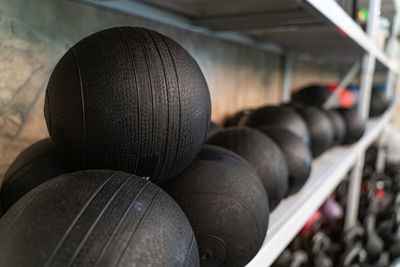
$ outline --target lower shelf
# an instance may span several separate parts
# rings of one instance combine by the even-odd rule
[[[392,110],[391,108],[379,118],[369,120],[366,126],[366,130],[362,138],[356,143],[350,146],[339,146],[329,150],[313,161],[312,172],[307,182],[300,192],[282,201],[276,209],[271,214],[267,236],[259,252],[247,266],[270,266],[274,261],[287,246],[295,236],[301,229],[313,212],[317,210],[337,186],[354,164],[360,154],[364,152],[368,147],[378,136],[382,130],[389,121]]]

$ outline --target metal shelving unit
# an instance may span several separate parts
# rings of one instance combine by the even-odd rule
[[[291,241],[309,218],[321,205],[343,179],[358,159],[359,155],[362,154],[377,137],[387,124],[392,113],[392,108],[378,119],[369,120],[367,124],[365,133],[361,139],[355,144],[350,146],[342,146],[336,147],[326,152],[320,157],[313,161],[312,172],[307,182],[300,192],[282,201],[279,205],[270,215],[270,221],[267,236],[259,252],[247,266],[269,266],[275,260]]]
[[[392,37],[389,41],[390,45],[389,55],[374,42],[382,0],[369,0],[369,17],[366,32],[333,0],[185,0],[115,0],[111,1],[97,0],[73,0],[93,4],[127,13],[202,34],[261,49],[285,56],[285,72],[282,93],[282,101],[286,102],[290,101],[291,85],[291,75],[293,67],[293,57],[311,58],[317,62],[333,64],[348,69],[357,62],[361,63],[361,74],[359,111],[363,118],[368,118],[369,104],[376,62],[388,71],[388,90],[390,95],[394,83],[398,81],[399,72],[399,63],[393,58],[396,54],[397,46],[396,40],[400,26],[400,0],[395,0],[396,4]],[[345,228],[350,228],[356,223],[361,177],[365,150],[378,136],[384,130],[390,119],[391,111],[387,111],[380,119],[368,121],[366,132],[360,141],[349,147],[338,147],[327,152],[313,162],[313,171],[305,187],[297,194],[283,201],[271,215],[269,229],[262,248],[248,266],[269,266],[290,242],[313,212],[321,205],[351,168],[348,199],[349,205],[346,210]]]
[[[362,57],[364,52],[369,52],[376,56],[383,65],[397,72],[397,64],[386,56],[383,50],[377,47],[357,23],[333,0],[267,0],[250,0],[246,1],[238,0],[190,0],[186,1],[174,0],[115,0],[111,1],[95,0],[78,0],[153,20],[166,24],[222,39],[266,50],[273,53],[284,54],[289,52],[298,56],[345,66],[350,65]]]

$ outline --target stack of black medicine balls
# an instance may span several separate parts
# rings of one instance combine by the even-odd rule
[[[271,157],[266,159],[268,168],[278,168],[277,165],[283,166],[286,165],[286,174],[288,177],[284,180],[283,176],[284,172],[281,166],[280,176],[267,177],[268,182],[273,184],[281,189],[276,191],[280,193],[278,198],[275,199],[275,205],[278,205],[279,201],[284,197],[298,192],[306,182],[310,174],[312,165],[312,155],[310,149],[310,135],[305,121],[296,111],[289,107],[285,106],[266,106],[255,110],[240,121],[240,125],[251,127],[263,134],[274,144],[278,151],[280,150],[283,157],[284,163],[278,162],[276,156],[273,161]],[[283,181],[287,181],[286,190],[281,190],[285,187]]]
[[[70,48],[58,63],[52,73],[47,87],[45,101],[45,116],[51,139],[41,141],[22,152],[8,170],[0,191],[2,205],[6,211],[0,220],[0,266],[94,266],[200,266],[197,242],[191,224],[179,205],[157,185],[170,182],[194,161],[205,140],[210,120],[211,106],[208,88],[202,73],[196,62],[185,50],[172,40],[156,32],[139,28],[121,27],[104,30],[89,36]],[[236,187],[254,194],[258,191],[259,204],[251,207],[268,211],[267,197],[256,179],[248,177],[256,186],[243,187],[243,182]],[[257,236],[261,240],[266,232],[268,212],[263,212],[264,216],[255,222],[260,226]],[[249,245],[252,254],[258,250],[259,240]],[[238,202],[248,200],[244,195]]]
[[[9,168],[3,181],[0,194],[1,204],[7,212],[0,220],[0,250],[6,255],[0,258],[0,266],[60,266],[69,265],[86,266],[91,265],[114,266],[243,266],[255,256],[265,239],[270,209],[268,197],[258,171],[237,154],[218,147],[203,145],[207,134],[214,135],[224,130],[210,122],[211,105],[207,84],[197,64],[187,52],[172,40],[156,32],[138,28],[123,27],[105,30],[87,37],[68,50],[56,66],[49,80],[45,100],[45,115],[50,137],[33,144],[21,153]],[[273,149],[267,155],[278,160],[278,170],[262,170],[262,176],[269,172],[281,174],[284,187],[276,188],[280,199],[286,194],[287,170],[280,151],[275,144],[260,133],[256,134]]]
[[[332,145],[347,144],[351,144],[360,139],[364,132],[365,127],[365,123],[357,111],[356,107],[350,108],[340,108],[328,110],[323,110],[323,105],[332,94],[326,87],[319,85],[312,85],[301,89],[293,95],[293,106],[298,109],[303,110],[311,106],[318,109],[327,115],[333,132],[333,140]],[[315,121],[314,126],[315,130],[323,128],[329,129],[322,119],[318,123],[315,116],[307,116]],[[322,133],[318,133],[317,136],[322,137]],[[328,135],[328,130],[324,130],[325,134]],[[300,113],[304,115],[304,111]]]

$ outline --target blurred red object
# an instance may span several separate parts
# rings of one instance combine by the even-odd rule
[[[300,229],[299,235],[304,236],[309,236],[313,233],[317,231],[321,226],[323,220],[322,217],[322,213],[318,210],[315,212],[314,212],[305,224],[301,230]]]
[[[339,99],[341,107],[348,108],[354,107],[356,105],[357,99],[357,95],[349,90],[348,89],[344,89],[339,95]],[[337,89],[338,85],[339,84],[328,84],[330,85],[326,85],[326,88],[333,92]]]

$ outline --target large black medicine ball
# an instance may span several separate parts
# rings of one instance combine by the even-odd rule
[[[340,114],[344,120],[346,125],[346,134],[344,140],[343,139],[343,144],[351,144],[359,140],[362,136],[364,132],[365,128],[365,123],[358,112],[359,111],[355,108],[347,109],[349,108],[340,108],[335,110],[340,113]]]
[[[302,117],[289,107],[283,106],[266,106],[256,110],[249,115],[241,121],[241,125],[249,126],[253,128],[264,127],[262,126],[269,127],[280,128],[288,130],[294,133],[302,139],[304,143],[310,144],[310,138],[306,123],[302,118]]]
[[[376,117],[382,115],[389,106],[390,104],[389,100],[385,92],[377,88],[373,88],[371,92],[370,107],[369,116],[372,117]]]
[[[316,107],[309,106],[307,107],[297,107],[296,110],[302,117],[307,124],[311,139],[311,151],[314,158],[320,155],[329,148],[331,147],[334,141],[334,132],[330,120],[327,116],[323,111]]]
[[[198,250],[192,229],[183,212],[174,200],[160,188],[146,180],[126,173],[113,171],[83,171],[63,175],[48,181],[27,194],[14,205],[0,220],[0,266],[161,266],[199,266]]]
[[[292,99],[293,102],[298,104],[309,105],[317,106],[322,107],[322,106],[332,94],[330,90],[327,88],[323,86],[319,85],[310,85],[299,90],[293,94]]]
[[[337,111],[333,110],[325,110],[326,115],[327,115],[330,120],[334,133],[334,141],[332,145],[338,145],[342,143],[346,135],[347,130],[346,128],[346,124],[343,118]]]
[[[257,172],[261,180],[268,195],[270,207],[270,211],[276,207],[286,194],[288,186],[288,171],[284,157],[278,146],[267,136],[256,130],[246,127],[232,127],[214,134],[207,140],[207,144],[219,146],[233,151],[246,160]]]
[[[223,124],[225,128],[226,127],[231,127],[239,125],[240,121],[249,115],[254,111],[250,109],[245,109],[243,110],[238,112],[233,114],[234,115],[228,116],[226,117]]]
[[[71,157],[79,158],[83,168],[113,169],[125,171],[146,177],[158,184],[178,174],[194,160],[206,137],[211,111],[210,96],[204,76],[194,59],[184,49],[171,39],[156,32],[140,28],[126,27],[118,27],[98,32],[80,41],[65,53],[54,69],[47,86],[45,104],[45,115],[48,129],[53,141]]]
[[[269,215],[268,199],[262,184],[253,169],[238,156],[224,149],[213,146],[205,145],[198,157],[184,172],[164,185],[164,189],[180,204],[191,224],[195,233],[199,249],[201,266],[225,266],[229,267],[244,266],[254,257],[262,245],[267,231]]]
[[[4,211],[8,210],[17,200],[34,188],[50,179],[71,171],[75,168],[69,163],[67,161],[58,150],[55,144],[48,138],[47,138],[33,144],[20,153],[8,169],[3,179],[3,180],[0,192],[0,198]]]
[[[212,121],[210,121],[210,122],[207,134],[207,138],[217,132],[223,129],[223,127]]]
[[[312,155],[309,147],[297,136],[288,130],[276,128],[261,127],[257,129],[267,135],[278,145],[284,156],[286,164],[288,168],[289,174],[289,184],[288,188],[287,195],[291,195],[299,191],[306,182],[310,174],[312,166]]]

